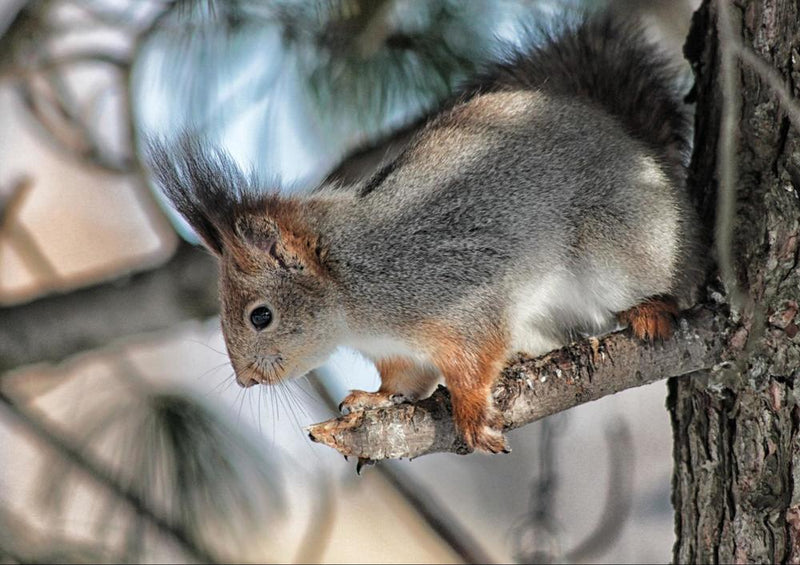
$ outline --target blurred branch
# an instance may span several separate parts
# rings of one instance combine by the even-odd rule
[[[187,320],[206,318],[218,314],[217,279],[216,262],[207,252],[184,243],[179,246],[177,252],[164,266],[148,272],[140,273],[62,295],[51,295],[26,304],[0,309],[0,373],[24,365],[43,361],[56,362],[75,353],[104,345],[115,339],[135,334],[168,328]]]
[[[513,553],[516,563],[553,563],[562,561],[563,557],[555,514],[556,500],[559,484],[558,458],[556,452],[558,433],[563,426],[566,414],[561,414],[554,417],[544,419],[538,429],[538,454],[537,461],[538,471],[531,487],[529,510],[517,526],[513,530],[514,549]]]
[[[389,464],[378,467],[380,473],[405,499],[432,530],[466,563],[475,563],[490,564],[495,562],[485,551],[476,537],[470,534],[461,521],[453,514],[451,505],[437,497],[436,493],[418,483],[413,477],[398,466]]]
[[[609,467],[609,480],[603,513],[597,521],[597,526],[589,535],[565,555],[565,561],[575,563],[592,559],[596,560],[601,554],[610,549],[620,536],[631,511],[634,486],[633,468],[634,470],[633,439],[630,429],[623,419],[606,429],[606,433]]]
[[[7,32],[0,39],[0,80],[10,80],[33,121],[43,129],[47,140],[85,165],[94,166],[108,172],[119,173],[134,172],[136,163],[129,131],[124,146],[116,150],[100,133],[109,123],[96,114],[98,109],[97,96],[86,96],[85,81],[70,81],[76,68],[96,68],[100,66],[114,70],[116,74],[106,73],[110,80],[102,85],[102,94],[119,94],[125,102],[125,111],[129,110],[127,102],[130,70],[136,46],[144,35],[175,3],[150,2],[147,6],[153,13],[148,17],[125,17],[138,4],[129,2],[118,7],[105,9],[89,1],[30,1],[20,8]],[[118,39],[112,46],[88,42],[74,41],[75,34],[83,29],[110,32]],[[63,21],[58,18],[70,3],[82,16]],[[129,114],[118,121],[130,129]]]
[[[513,530],[514,548],[513,554],[517,563],[577,563],[595,560],[603,553],[611,548],[622,532],[629,516],[632,504],[635,461],[633,451],[633,439],[629,428],[623,419],[618,419],[606,427],[607,458],[609,470],[607,491],[602,513],[592,531],[572,549],[566,552],[562,549],[555,512],[555,497],[559,487],[558,458],[555,447],[559,437],[557,433],[563,425],[567,412],[543,419],[539,428],[538,474],[531,488],[530,509]]]
[[[689,324],[684,320],[673,338],[661,344],[645,344],[620,331],[600,339],[590,338],[535,359],[521,358],[509,365],[496,384],[493,393],[495,404],[504,416],[504,429],[509,430],[587,402],[630,388],[716,366],[726,340],[724,316],[705,307],[694,314]],[[412,458],[435,452],[470,453],[454,426],[449,393],[441,386],[429,399],[388,408],[356,412],[308,427],[311,440],[333,447],[344,455],[369,460]]]
[[[25,1],[20,3],[15,7],[16,13],[9,17],[10,21],[4,30],[0,30],[0,66],[0,79],[14,65],[20,46],[29,41],[29,37],[39,25],[41,4],[33,1]]]
[[[53,57],[42,61],[33,66],[13,66],[0,70],[0,79],[24,79],[42,72],[50,72],[67,66],[85,63],[105,64],[117,68],[122,71],[127,71],[131,65],[131,61],[123,55],[111,53],[105,53],[93,50],[79,51]]]
[[[21,177],[12,183],[12,187],[8,190],[8,194],[0,194],[0,236],[5,235],[14,218],[18,215],[19,210],[32,185],[32,179],[28,177]]]
[[[0,505],[0,562],[5,563],[102,563],[121,562],[120,558],[101,545],[64,537],[52,531],[44,532],[39,531],[29,522],[19,515]]]
[[[27,227],[18,220],[19,212],[33,185],[33,181],[26,176],[14,183],[9,195],[0,201],[0,242],[6,241],[17,250],[21,261],[34,272],[39,274],[47,281],[57,282],[61,280],[60,275]]]
[[[323,32],[324,43],[335,49],[342,47],[346,49],[352,49],[361,57],[366,58],[372,56],[381,46],[392,30],[387,21],[387,17],[395,0],[360,0],[352,4],[350,10],[342,10],[347,4],[341,4],[338,10],[333,10],[336,14],[328,23]]]
[[[324,552],[330,542],[335,519],[335,502],[330,481],[326,480],[320,480],[316,487],[318,493],[315,499],[316,505],[313,510],[310,521],[293,562],[298,563],[320,563]]]
[[[120,77],[116,83],[106,87],[125,94],[130,64],[121,57],[110,53],[88,52],[67,55],[45,60],[33,67],[28,67],[14,73],[22,79],[16,90],[19,97],[28,110],[29,115],[46,131],[48,140],[67,153],[80,160],[81,164],[94,166],[106,171],[117,173],[129,173],[133,171],[135,160],[132,154],[112,155],[106,143],[102,142],[98,131],[102,124],[97,120],[92,120],[89,112],[97,109],[91,100],[81,105],[78,95],[65,79],[65,74],[71,66],[91,64],[103,64],[111,66],[119,71]]]
[[[800,105],[792,93],[789,87],[775,68],[771,66],[751,49],[743,45],[741,39],[734,35],[729,46],[742,61],[759,75],[764,83],[768,85],[776,95],[790,119],[796,130],[800,131]]]
[[[719,179],[719,187],[717,193],[717,202],[715,228],[714,234],[720,275],[728,293],[731,305],[738,310],[744,306],[744,295],[740,290],[733,257],[733,227],[736,214],[738,169],[735,161],[738,145],[738,133],[737,128],[740,118],[740,105],[741,87],[735,52],[731,47],[734,42],[735,33],[730,20],[728,0],[717,1],[719,11],[717,25],[720,47],[721,112],[722,112],[719,137],[717,174]]]
[[[41,414],[35,415],[15,402],[0,390],[0,405],[20,423],[24,428],[86,473],[92,479],[129,505],[137,514],[145,518],[161,531],[174,539],[191,555],[200,562],[213,563],[217,561],[215,557],[205,546],[201,540],[196,539],[179,524],[173,524],[158,514],[144,503],[138,493],[118,483],[111,472],[98,462],[91,458],[65,437]]]

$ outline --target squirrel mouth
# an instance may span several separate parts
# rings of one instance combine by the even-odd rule
[[[281,381],[285,370],[282,357],[279,355],[270,355],[266,356],[257,356],[248,364],[240,369],[236,369],[236,380],[238,384],[244,388],[248,388],[257,384],[266,384],[271,385]]]

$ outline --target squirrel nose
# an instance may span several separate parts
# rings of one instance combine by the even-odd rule
[[[236,382],[240,386],[244,388],[248,388],[254,385],[258,384],[259,381],[251,377],[237,374],[235,378]]]

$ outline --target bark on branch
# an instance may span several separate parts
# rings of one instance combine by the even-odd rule
[[[508,365],[496,384],[493,393],[496,406],[503,413],[505,430],[514,429],[542,418],[623,390],[713,367],[719,363],[726,337],[724,316],[707,309],[701,309],[682,321],[673,338],[663,343],[645,344],[621,332],[599,338],[590,338],[535,359],[520,358]],[[449,393],[440,386],[431,397],[414,403],[353,413],[310,426],[307,430],[312,440],[332,447],[344,455],[375,461],[384,459],[411,458],[435,452],[470,453],[468,448],[454,428]]]

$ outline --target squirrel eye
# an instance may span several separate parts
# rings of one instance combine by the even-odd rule
[[[252,310],[250,314],[250,321],[254,328],[259,331],[269,326],[273,318],[271,310],[264,306],[259,306]]]

